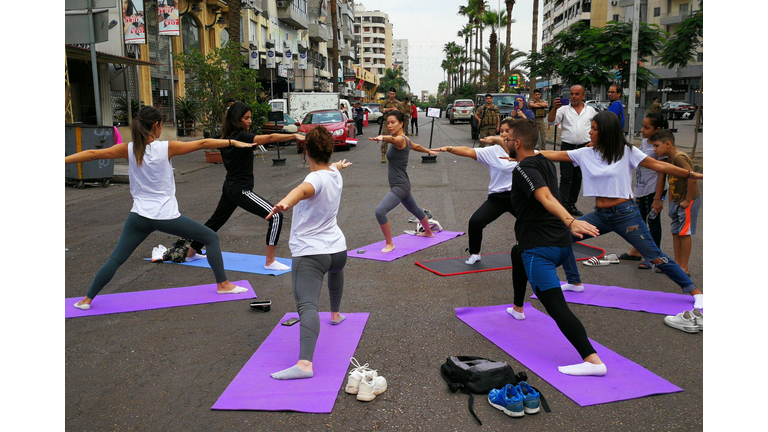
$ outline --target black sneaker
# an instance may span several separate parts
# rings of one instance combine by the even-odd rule
[[[574,206],[569,206],[567,209],[572,216],[577,216],[575,217],[583,216],[583,213],[580,211]]]

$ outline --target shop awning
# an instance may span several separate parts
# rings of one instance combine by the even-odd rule
[[[121,64],[128,65],[151,66],[156,65],[160,65],[161,63],[150,62],[97,51],[96,54],[96,59],[97,63]],[[67,58],[69,58],[86,61],[91,61],[90,49],[77,47],[72,45],[65,45]]]

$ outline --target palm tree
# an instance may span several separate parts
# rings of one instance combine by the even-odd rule
[[[406,92],[410,90],[409,84],[405,80],[402,75],[401,70],[397,68],[394,69],[390,68],[384,69],[384,73],[380,80],[379,88],[388,89],[394,87],[397,91],[397,98],[401,99],[405,96]]]
[[[490,49],[483,52],[477,50],[476,54],[479,54],[480,60],[475,63],[477,67],[473,74],[472,78],[480,80],[482,82],[484,77],[489,76],[491,68],[497,66],[491,59],[494,54],[495,56],[495,51]],[[510,48],[510,63],[508,64],[502,61],[502,68],[510,70],[510,74],[518,74],[525,79],[529,76],[528,71],[522,68],[522,63],[527,59],[527,54],[514,48]],[[504,50],[506,49],[505,45],[502,43],[500,48]],[[469,62],[474,62],[474,60],[469,60]]]
[[[532,46],[531,53],[535,53],[537,50],[538,24],[539,6],[539,0],[533,0],[533,9],[532,16],[533,14],[532,29]],[[530,78],[530,85],[531,93],[528,97],[533,97],[533,92],[536,88],[537,80],[536,74],[532,74]]]
[[[470,24],[466,24],[457,34],[458,37],[463,37],[465,45],[464,48],[464,54],[471,52],[471,45],[468,49],[468,44],[471,44],[472,27]],[[465,79],[465,75],[467,74],[462,74],[462,86]],[[469,71],[464,71],[467,72]]]
[[[483,27],[482,19],[485,12],[486,7],[485,0],[469,0],[469,4],[472,5],[474,1],[475,11],[474,16],[475,20],[475,24],[478,28],[479,32],[479,37],[476,42],[476,50],[482,52],[483,46]]]
[[[486,11],[482,17],[482,22],[483,26],[491,28],[491,34],[489,40],[490,63],[491,61],[489,77],[488,91],[499,91],[499,75],[500,71],[498,67],[499,63],[497,46],[498,40],[496,30],[497,26],[502,25],[507,25],[508,20],[506,14],[503,10],[500,17],[498,12],[492,11]],[[508,63],[506,63],[507,67],[508,69]]]
[[[507,49],[505,53],[505,64],[509,65],[510,61],[511,33],[511,25],[514,20],[511,19],[512,15],[513,8],[516,2],[515,0],[505,0],[506,11],[508,19],[506,25],[506,43]],[[536,9],[538,6],[538,0],[534,0]],[[510,74],[508,69],[505,75],[509,76]]]
[[[475,42],[474,46],[476,47],[477,32],[476,19],[477,5],[476,7],[477,0],[468,0],[467,5],[459,6],[458,14],[467,17],[469,23],[464,27],[469,29],[469,53],[474,53],[473,45],[472,40],[472,35],[475,34]]]

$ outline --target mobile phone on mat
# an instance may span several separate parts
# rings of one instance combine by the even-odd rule
[[[299,322],[299,318],[291,318],[281,323],[282,325],[287,326],[291,326]]]

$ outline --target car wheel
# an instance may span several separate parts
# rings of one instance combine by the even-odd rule
[[[455,124],[455,120],[451,119],[450,118],[449,122],[451,125]]]

